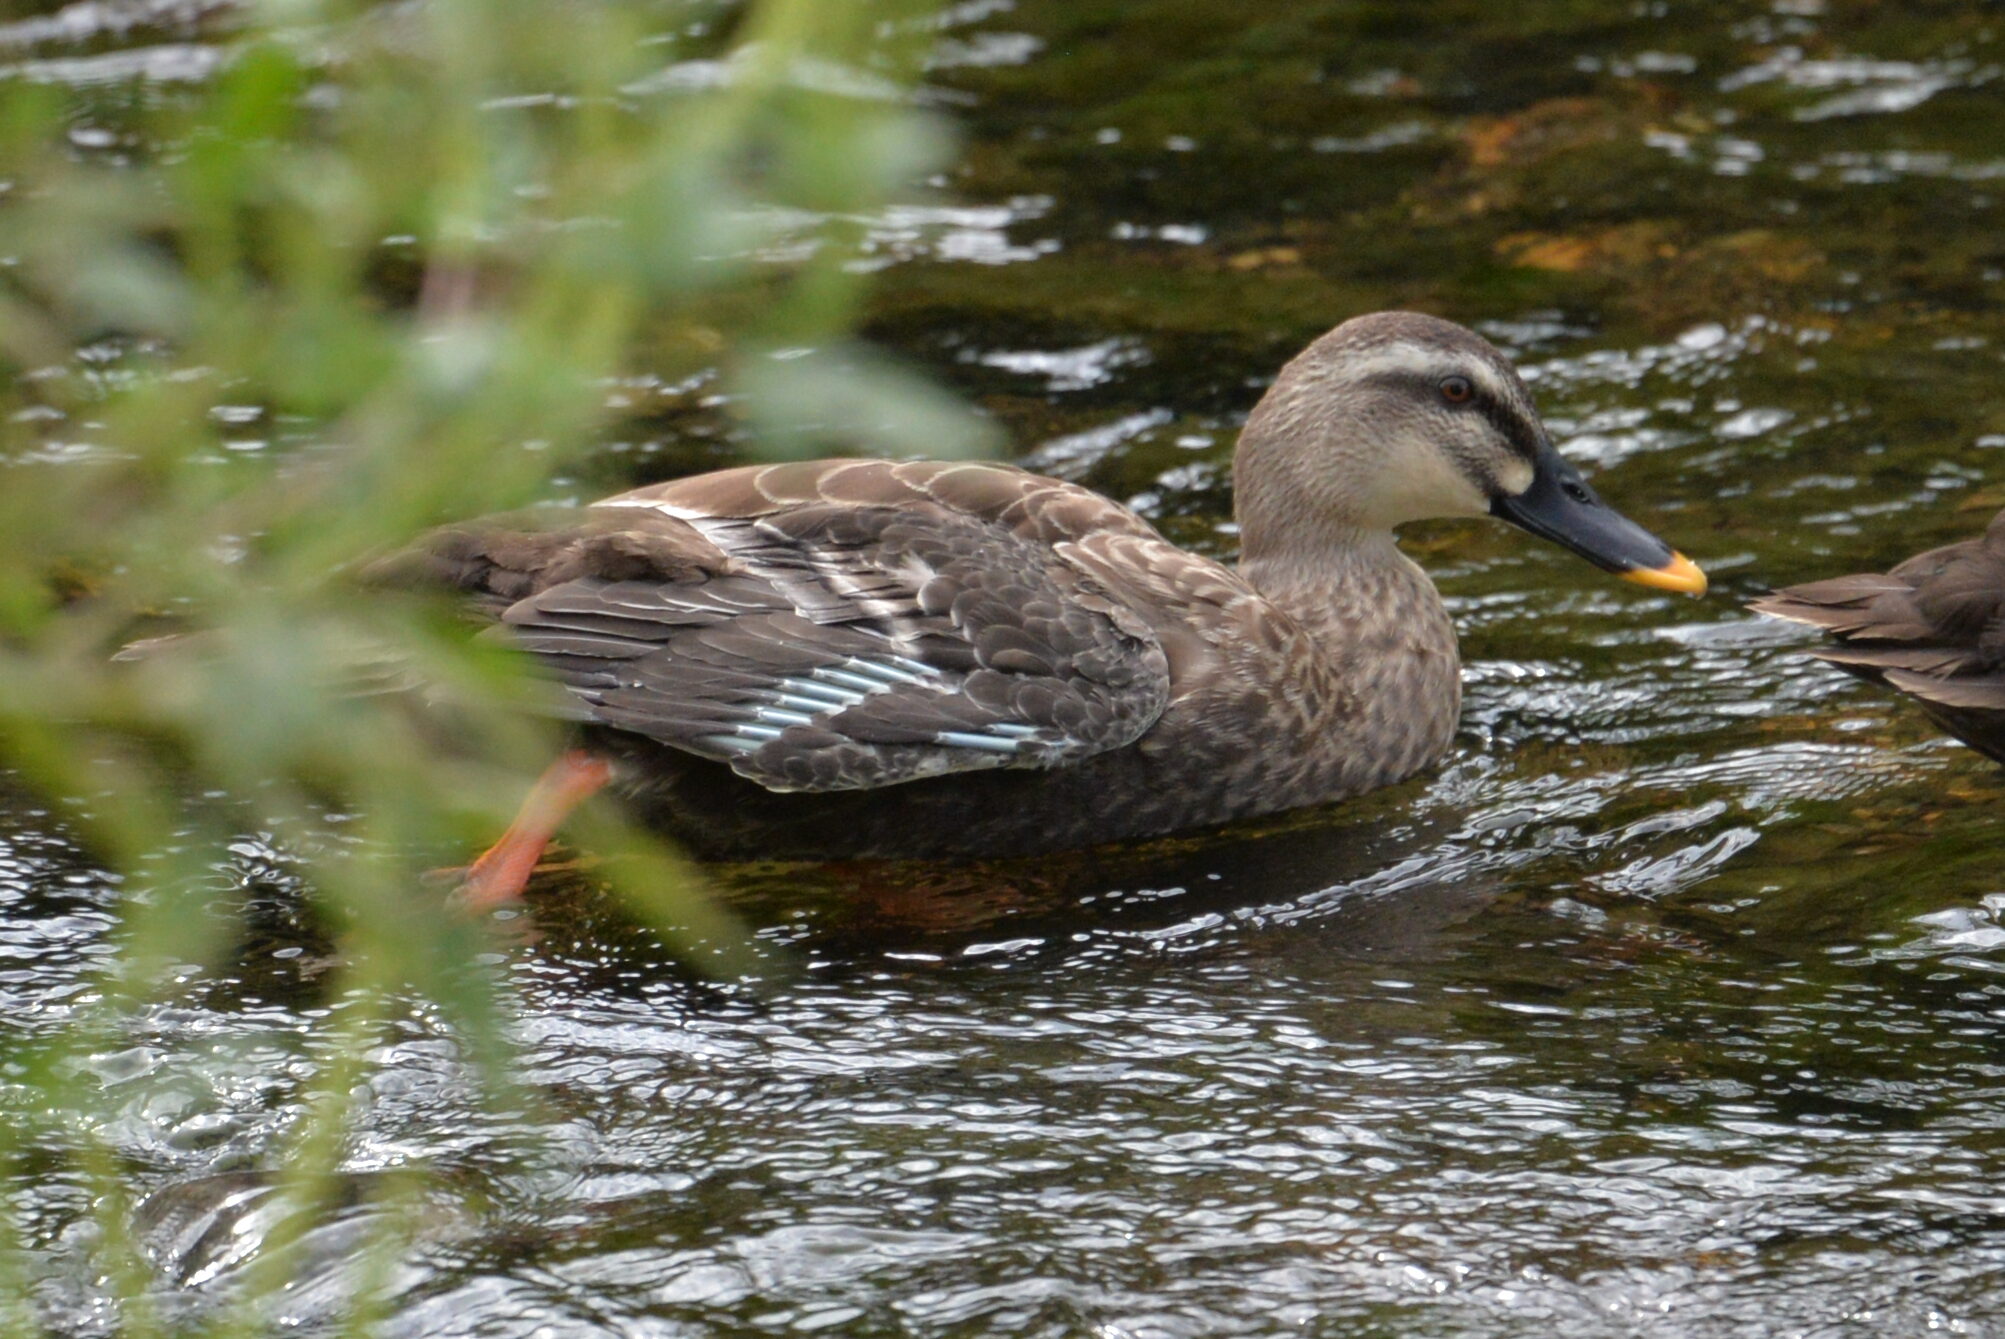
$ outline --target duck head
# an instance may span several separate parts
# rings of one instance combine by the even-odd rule
[[[1354,318],[1318,339],[1286,366],[1246,423],[1235,458],[1236,488],[1246,558],[1258,560],[1263,549],[1313,533],[1342,537],[1389,532],[1406,522],[1436,517],[1493,515],[1573,551],[1601,568],[1645,585],[1699,595],[1707,588],[1701,569],[1649,532],[1608,506],[1553,446],[1522,380],[1502,354],[1483,338],[1452,322],[1416,313],[1386,312]]]

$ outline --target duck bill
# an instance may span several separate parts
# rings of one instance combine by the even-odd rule
[[[1630,581],[1657,588],[1700,596],[1707,588],[1707,578],[1697,566],[1657,537],[1604,503],[1574,467],[1547,444],[1538,452],[1532,484],[1521,494],[1494,498],[1491,514],[1578,554],[1597,566]]]

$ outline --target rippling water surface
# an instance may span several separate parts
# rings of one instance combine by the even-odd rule
[[[1351,312],[1414,304],[1477,324],[1521,361],[1561,442],[1614,501],[1709,566],[1717,594],[1693,603],[1614,583],[1522,535],[1475,524],[1416,528],[1407,545],[1438,577],[1463,632],[1469,698],[1458,750],[1437,773],[1362,803],[1214,836],[998,869],[754,868],[720,874],[776,964],[762,988],[696,986],[578,876],[549,878],[491,946],[520,1003],[525,1082],[510,1102],[483,1100],[458,1037],[417,1005],[372,1065],[344,1160],[355,1206],[316,1232],[279,1320],[313,1327],[340,1313],[381,1187],[420,1165],[437,1173],[387,1274],[391,1334],[1692,1335],[2005,1334],[2005,776],[1894,701],[1800,657],[1801,636],[1739,610],[1762,587],[1876,565],[1977,530],[2005,500],[2003,53],[1988,5],[1541,3],[1512,7],[978,0],[949,10],[927,95],[967,128],[965,163],[937,196],[873,222],[871,335],[984,405],[1033,464],[1128,499],[1185,544],[1230,553],[1227,463],[1236,426],[1282,359]],[[108,1101],[100,1133],[125,1159],[170,1324],[207,1315],[273,1225],[269,1180],[342,1009],[316,986],[327,961],[281,849],[248,838],[216,880],[248,893],[255,932],[231,974],[195,978],[86,1066]],[[119,893],[19,796],[0,801],[0,997],[16,1040],[45,1038],[87,1002]],[[228,6],[102,1],[0,23],[0,77],[119,87],[143,72],[161,97],[228,57]],[[14,1189],[28,1216],[27,1268],[51,1327],[83,1336],[117,1328],[105,1285],[79,1263],[91,1228],[81,1181],[55,1155]],[[626,421],[579,492],[732,459],[736,433],[695,387],[618,387]],[[117,97],[72,131],[79,153],[117,153]],[[116,377],[120,351],[93,348],[60,374]],[[89,445],[81,424],[51,427],[52,446]]]

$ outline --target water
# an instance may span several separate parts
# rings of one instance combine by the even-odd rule
[[[1993,10],[1833,3],[1451,7],[1138,3],[1113,9],[998,0],[952,10],[931,88],[971,137],[951,195],[879,222],[869,334],[983,404],[1032,463],[1131,501],[1192,547],[1230,552],[1226,467],[1235,426],[1281,359],[1347,313],[1416,304],[1475,323],[1521,361],[1560,442],[1616,503],[1708,566],[1718,593],[1694,603],[1618,585],[1518,533],[1472,523],[1415,528],[1407,545],[1437,576],[1462,630],[1469,698],[1457,751],[1437,773],[1361,803],[1216,836],[996,869],[747,868],[719,876],[786,975],[764,991],[696,987],[581,876],[550,877],[490,949],[521,1008],[522,1090],[487,1102],[450,1027],[416,1005],[370,1070],[342,1164],[353,1202],[316,1230],[277,1320],[325,1324],[353,1285],[353,1249],[413,1166],[435,1171],[388,1272],[390,1334],[1796,1335],[2005,1334],[2005,777],[1898,702],[1803,659],[1799,634],[1743,615],[1738,598],[1975,533],[2005,498],[1998,180],[2005,175],[2005,90]],[[346,1002],[321,997],[326,957],[282,852],[248,839],[216,881],[248,894],[254,929],[236,966],[146,1013],[89,1065],[173,1322],[204,1316],[273,1225],[268,1178]],[[0,984],[14,1036],[45,1037],[84,1002],[119,895],[18,795],[0,803]],[[229,23],[216,5],[70,9],[79,31],[0,26],[0,61],[82,84],[114,62],[194,71]],[[82,1182],[55,1157],[13,1190],[30,1224],[27,1270],[52,1328],[85,1336],[116,1327],[104,1285],[81,1262],[92,1228]],[[689,397],[639,386],[599,468],[607,487],[729,457],[733,431]]]

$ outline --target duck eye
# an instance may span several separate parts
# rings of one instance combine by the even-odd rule
[[[1468,378],[1458,375],[1452,375],[1442,379],[1438,384],[1438,389],[1444,400],[1451,404],[1462,404],[1467,402],[1473,397],[1474,389],[1472,382]]]

